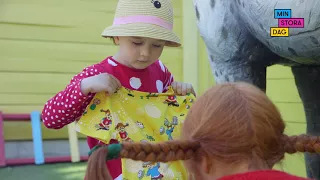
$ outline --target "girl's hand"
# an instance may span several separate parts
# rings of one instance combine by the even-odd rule
[[[101,92],[103,91],[109,93],[107,94],[112,94],[118,90],[121,86],[121,84],[119,80],[112,75],[107,73],[101,73],[101,74],[94,76],[89,77],[82,80],[81,85],[81,90],[84,95],[88,95],[88,93],[96,93]]]
[[[192,84],[188,83],[178,82],[174,82],[171,84],[172,88],[177,95],[181,95],[183,96],[189,93],[192,93],[195,97],[196,95],[196,94],[193,88]]]

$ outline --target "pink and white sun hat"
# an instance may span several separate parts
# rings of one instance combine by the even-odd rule
[[[166,46],[177,47],[181,46],[179,37],[173,32],[173,9],[172,5],[171,0],[119,0],[117,6],[113,23],[113,25],[108,27],[103,31],[102,35],[103,37],[126,36],[146,37],[151,38],[159,39],[167,41]]]

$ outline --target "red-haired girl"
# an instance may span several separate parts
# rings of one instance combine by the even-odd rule
[[[320,141],[318,137],[313,137],[305,135],[291,136],[284,134],[285,124],[277,108],[266,95],[266,94],[257,88],[247,83],[228,83],[221,85],[217,85],[211,88],[196,100],[189,112],[183,126],[181,139],[156,144],[148,143],[131,143],[127,142],[107,147],[103,146],[94,151],[89,159],[87,171],[87,180],[107,180],[111,179],[110,175],[105,166],[105,156],[109,159],[116,157],[127,158],[149,162],[166,162],[170,161],[183,160],[186,168],[189,174],[189,179],[204,180],[301,180],[305,178],[294,176],[284,172],[272,170],[273,166],[284,158],[285,153],[308,152],[320,152]]]

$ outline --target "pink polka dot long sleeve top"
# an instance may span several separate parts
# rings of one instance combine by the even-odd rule
[[[82,72],[73,77],[69,85],[63,90],[47,101],[42,112],[42,120],[46,128],[59,129],[70,123],[71,123],[81,116],[87,106],[93,98],[94,94],[90,93],[86,96],[80,91],[80,83],[85,78],[103,73],[109,73],[116,77],[121,83],[125,87],[129,89],[147,92],[157,92],[161,93],[167,90],[168,87],[174,80],[172,75],[167,68],[163,65],[161,61],[159,60],[154,63],[147,68],[142,70],[132,69],[117,62],[112,57],[108,57],[100,63],[84,68]]]

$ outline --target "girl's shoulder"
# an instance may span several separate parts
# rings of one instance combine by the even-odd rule
[[[114,67],[118,66],[118,63],[114,60],[113,60],[112,56],[109,56],[107,57],[96,65],[99,65],[103,67]]]

